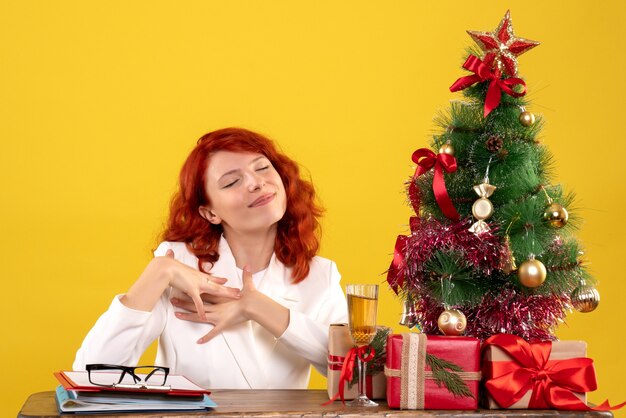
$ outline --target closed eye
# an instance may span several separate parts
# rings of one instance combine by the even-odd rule
[[[266,170],[270,168],[269,164],[268,166],[265,166],[257,169],[256,171],[261,171]]]
[[[223,189],[232,187],[234,185],[238,182],[239,179],[236,179],[230,183],[227,184],[222,187]]]

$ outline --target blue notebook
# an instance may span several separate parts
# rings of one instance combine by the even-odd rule
[[[117,392],[80,392],[66,389],[59,385],[56,390],[56,401],[59,412],[66,413],[122,412],[153,411],[204,411],[217,406],[206,394],[199,396],[170,396],[163,394],[144,394],[132,392],[128,393]]]

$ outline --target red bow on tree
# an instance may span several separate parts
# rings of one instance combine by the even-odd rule
[[[586,358],[573,358],[561,360],[549,360],[552,347],[551,341],[530,344],[521,338],[511,334],[496,334],[485,341],[483,348],[493,345],[505,351],[513,360],[492,362],[487,363],[487,379],[485,386],[491,396],[502,408],[508,408],[522,398],[531,389],[532,395],[528,405],[529,409],[554,409],[587,411],[592,410],[606,411],[622,408],[626,403],[611,407],[607,401],[596,407],[590,408],[572,392],[589,392],[598,388],[592,359]]]
[[[474,55],[470,55],[462,67],[474,73],[474,74],[457,79],[450,88],[451,93],[462,90],[478,82],[490,81],[485,100],[484,109],[484,117],[486,118],[491,111],[499,106],[502,91],[513,97],[520,97],[525,95],[526,91],[526,84],[522,79],[513,77],[505,79],[501,78],[501,72],[497,69],[493,71],[482,61]],[[512,89],[516,85],[522,86],[522,92],[517,92]]]
[[[460,217],[451,200],[446,189],[443,171],[450,173],[456,171],[457,167],[456,159],[452,155],[444,153],[436,154],[428,148],[422,148],[415,151],[412,156],[412,159],[417,165],[416,171],[410,183],[409,190],[409,194],[411,202],[416,214],[419,214],[420,198],[419,192],[414,180],[419,176],[427,172],[434,167],[433,188],[434,195],[437,202],[444,215],[451,220],[458,221]],[[394,257],[387,273],[387,281],[396,294],[403,285],[404,279],[403,268],[404,270],[404,250],[408,237],[400,235],[397,239],[394,251]],[[417,218],[412,217],[410,222],[412,231],[418,226]]]
[[[434,195],[437,202],[444,215],[451,220],[458,221],[460,217],[451,200],[446,189],[443,171],[450,173],[456,171],[457,167],[456,159],[452,155],[444,153],[436,154],[428,148],[422,148],[415,151],[412,156],[412,160],[417,164],[417,168],[410,186],[409,194],[413,196],[417,196],[415,182],[415,178],[427,172],[434,167],[433,188]],[[418,206],[416,213],[420,210]]]

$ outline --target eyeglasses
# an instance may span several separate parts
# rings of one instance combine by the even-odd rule
[[[169,367],[153,366],[141,366],[131,367],[118,365],[102,364],[87,364],[86,369],[88,373],[89,382],[95,385],[118,388],[164,390],[170,390],[169,386],[165,386],[169,371]]]

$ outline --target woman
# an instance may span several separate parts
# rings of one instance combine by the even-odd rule
[[[97,363],[136,365],[142,353],[158,337],[159,342],[156,365],[171,367],[171,373],[184,375],[205,388],[261,389],[282,388],[307,388],[311,365],[325,375],[329,323],[347,322],[347,307],[340,283],[340,277],[334,262],[317,256],[320,207],[316,205],[313,185],[300,178],[297,164],[277,150],[270,140],[253,132],[235,127],[212,132],[201,137],[182,168],[180,176],[180,189],[172,201],[168,224],[154,258],[125,295],[117,296],[89,333],[77,353],[73,368],[84,371],[86,364]]]

